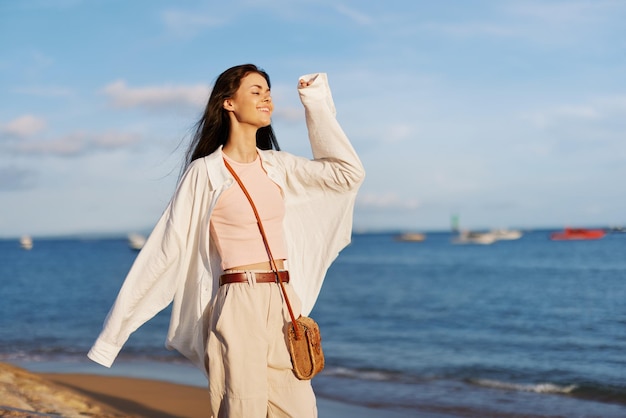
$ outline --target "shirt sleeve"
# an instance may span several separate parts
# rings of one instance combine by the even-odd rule
[[[363,165],[335,116],[335,109],[326,74],[320,73],[301,77],[307,80],[313,79],[312,85],[298,89],[304,106],[309,139],[314,158],[312,160],[287,154],[282,156],[281,161],[284,166],[286,186],[289,192],[285,201],[288,208],[286,219],[286,237],[290,250],[288,264],[294,288],[302,301],[302,314],[307,316],[313,307],[322,285],[327,269],[338,254],[351,240],[353,210],[357,192],[365,176]]]
[[[319,190],[333,190],[337,192],[344,192],[357,189],[363,181],[365,174],[363,166],[356,152],[336,118],[336,112],[326,73],[304,75],[300,79],[313,80],[312,85],[305,87],[299,87],[299,95],[304,106],[307,127],[310,144],[313,155],[313,160],[300,157],[295,157],[286,163],[290,165],[284,168],[290,173],[291,178],[307,189],[306,194],[311,192],[310,185]]]
[[[170,304],[180,283],[184,278],[184,269],[180,268],[185,250],[186,235],[192,232],[191,224],[197,178],[197,170],[192,166],[182,178],[173,197],[147,240],[128,273],[115,301],[106,318],[101,332],[88,354],[90,359],[107,367],[111,366],[130,334]]]

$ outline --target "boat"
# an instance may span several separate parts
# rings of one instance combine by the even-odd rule
[[[559,241],[566,240],[594,240],[603,238],[606,234],[606,230],[602,229],[571,228],[566,228],[562,231],[554,232],[550,234],[550,239]]]
[[[397,241],[408,242],[421,242],[425,240],[426,239],[426,235],[422,233],[413,232],[409,232],[407,233],[403,233],[396,236],[395,235],[395,240]]]
[[[129,247],[133,250],[138,251],[142,249],[146,241],[146,239],[143,235],[135,233],[131,233],[129,234],[128,235],[128,241]]]
[[[456,244],[479,244],[488,245],[500,240],[515,240],[521,238],[523,234],[521,231],[501,228],[499,229],[492,229],[488,231],[473,231],[460,229],[459,224],[459,215],[453,214],[451,220],[451,230],[454,237],[452,242]]]
[[[20,244],[21,248],[27,250],[31,250],[33,246],[33,242],[31,237],[27,235],[25,235],[20,238]]]
[[[463,230],[453,239],[453,243],[458,244],[479,244],[486,245],[494,243],[497,239],[493,233],[489,232],[482,232]]]
[[[495,229],[489,232],[497,239],[495,240],[515,240],[521,238],[523,234],[522,232],[518,230],[502,229]]]
[[[453,242],[459,244],[480,244],[487,245],[502,240],[515,240],[521,238],[523,234],[520,230],[497,229],[484,232],[463,230],[454,238]]]

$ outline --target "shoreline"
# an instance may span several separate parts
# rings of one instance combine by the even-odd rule
[[[40,416],[45,417],[73,417],[96,416],[104,418],[133,417],[166,418],[208,418],[208,392],[205,388],[186,384],[169,382],[152,378],[129,377],[86,373],[52,372],[32,372],[20,367],[7,363],[0,363],[0,415],[10,417]],[[412,414],[386,409],[370,408],[317,397],[319,417],[334,418],[353,416],[372,418],[383,416],[390,418],[408,418]]]
[[[193,365],[182,362],[168,362],[122,357],[109,369],[85,359],[80,360],[76,358],[0,360],[0,416],[15,417],[52,417],[56,418],[96,416],[102,418],[135,417],[166,418],[208,418],[208,393],[205,376]],[[424,418],[547,417],[558,411],[560,416],[602,416],[608,418],[626,417],[626,407],[622,404],[615,404],[564,395],[537,393],[530,391],[468,385],[458,382],[441,380],[408,385],[382,381],[363,381],[333,377],[332,373],[327,376],[322,373],[313,383],[317,398],[318,416],[322,418],[356,417],[367,418],[407,418],[417,416]],[[397,397],[380,402],[390,390],[397,390],[413,398],[409,404]],[[23,414],[10,408],[31,411]],[[177,403],[176,399],[184,399],[184,404]],[[345,398],[336,398],[341,393]]]
[[[156,418],[208,418],[208,390],[199,387],[147,379],[106,376],[73,374],[44,374],[45,378],[86,395],[95,400],[132,416]],[[320,417],[352,417],[373,418],[383,416],[391,418],[403,418],[409,416],[392,411],[363,407],[317,397],[317,404]]]

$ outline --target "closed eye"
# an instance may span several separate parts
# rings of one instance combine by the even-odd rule
[[[263,86],[258,85],[255,85],[251,86],[252,92],[254,94],[260,94],[263,90]],[[270,93],[271,89],[267,88],[266,91],[268,93]]]

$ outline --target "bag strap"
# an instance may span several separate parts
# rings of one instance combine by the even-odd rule
[[[249,202],[254,212],[261,235],[269,258],[269,262],[272,270],[273,271],[280,286],[293,324],[296,336],[296,339],[300,339],[302,335],[301,332],[302,332],[293,312],[285,287],[283,282],[278,273],[274,259],[272,255],[266,235],[259,215],[255,205],[250,195],[239,177],[235,172],[226,159],[223,160],[227,168],[239,185]]]

